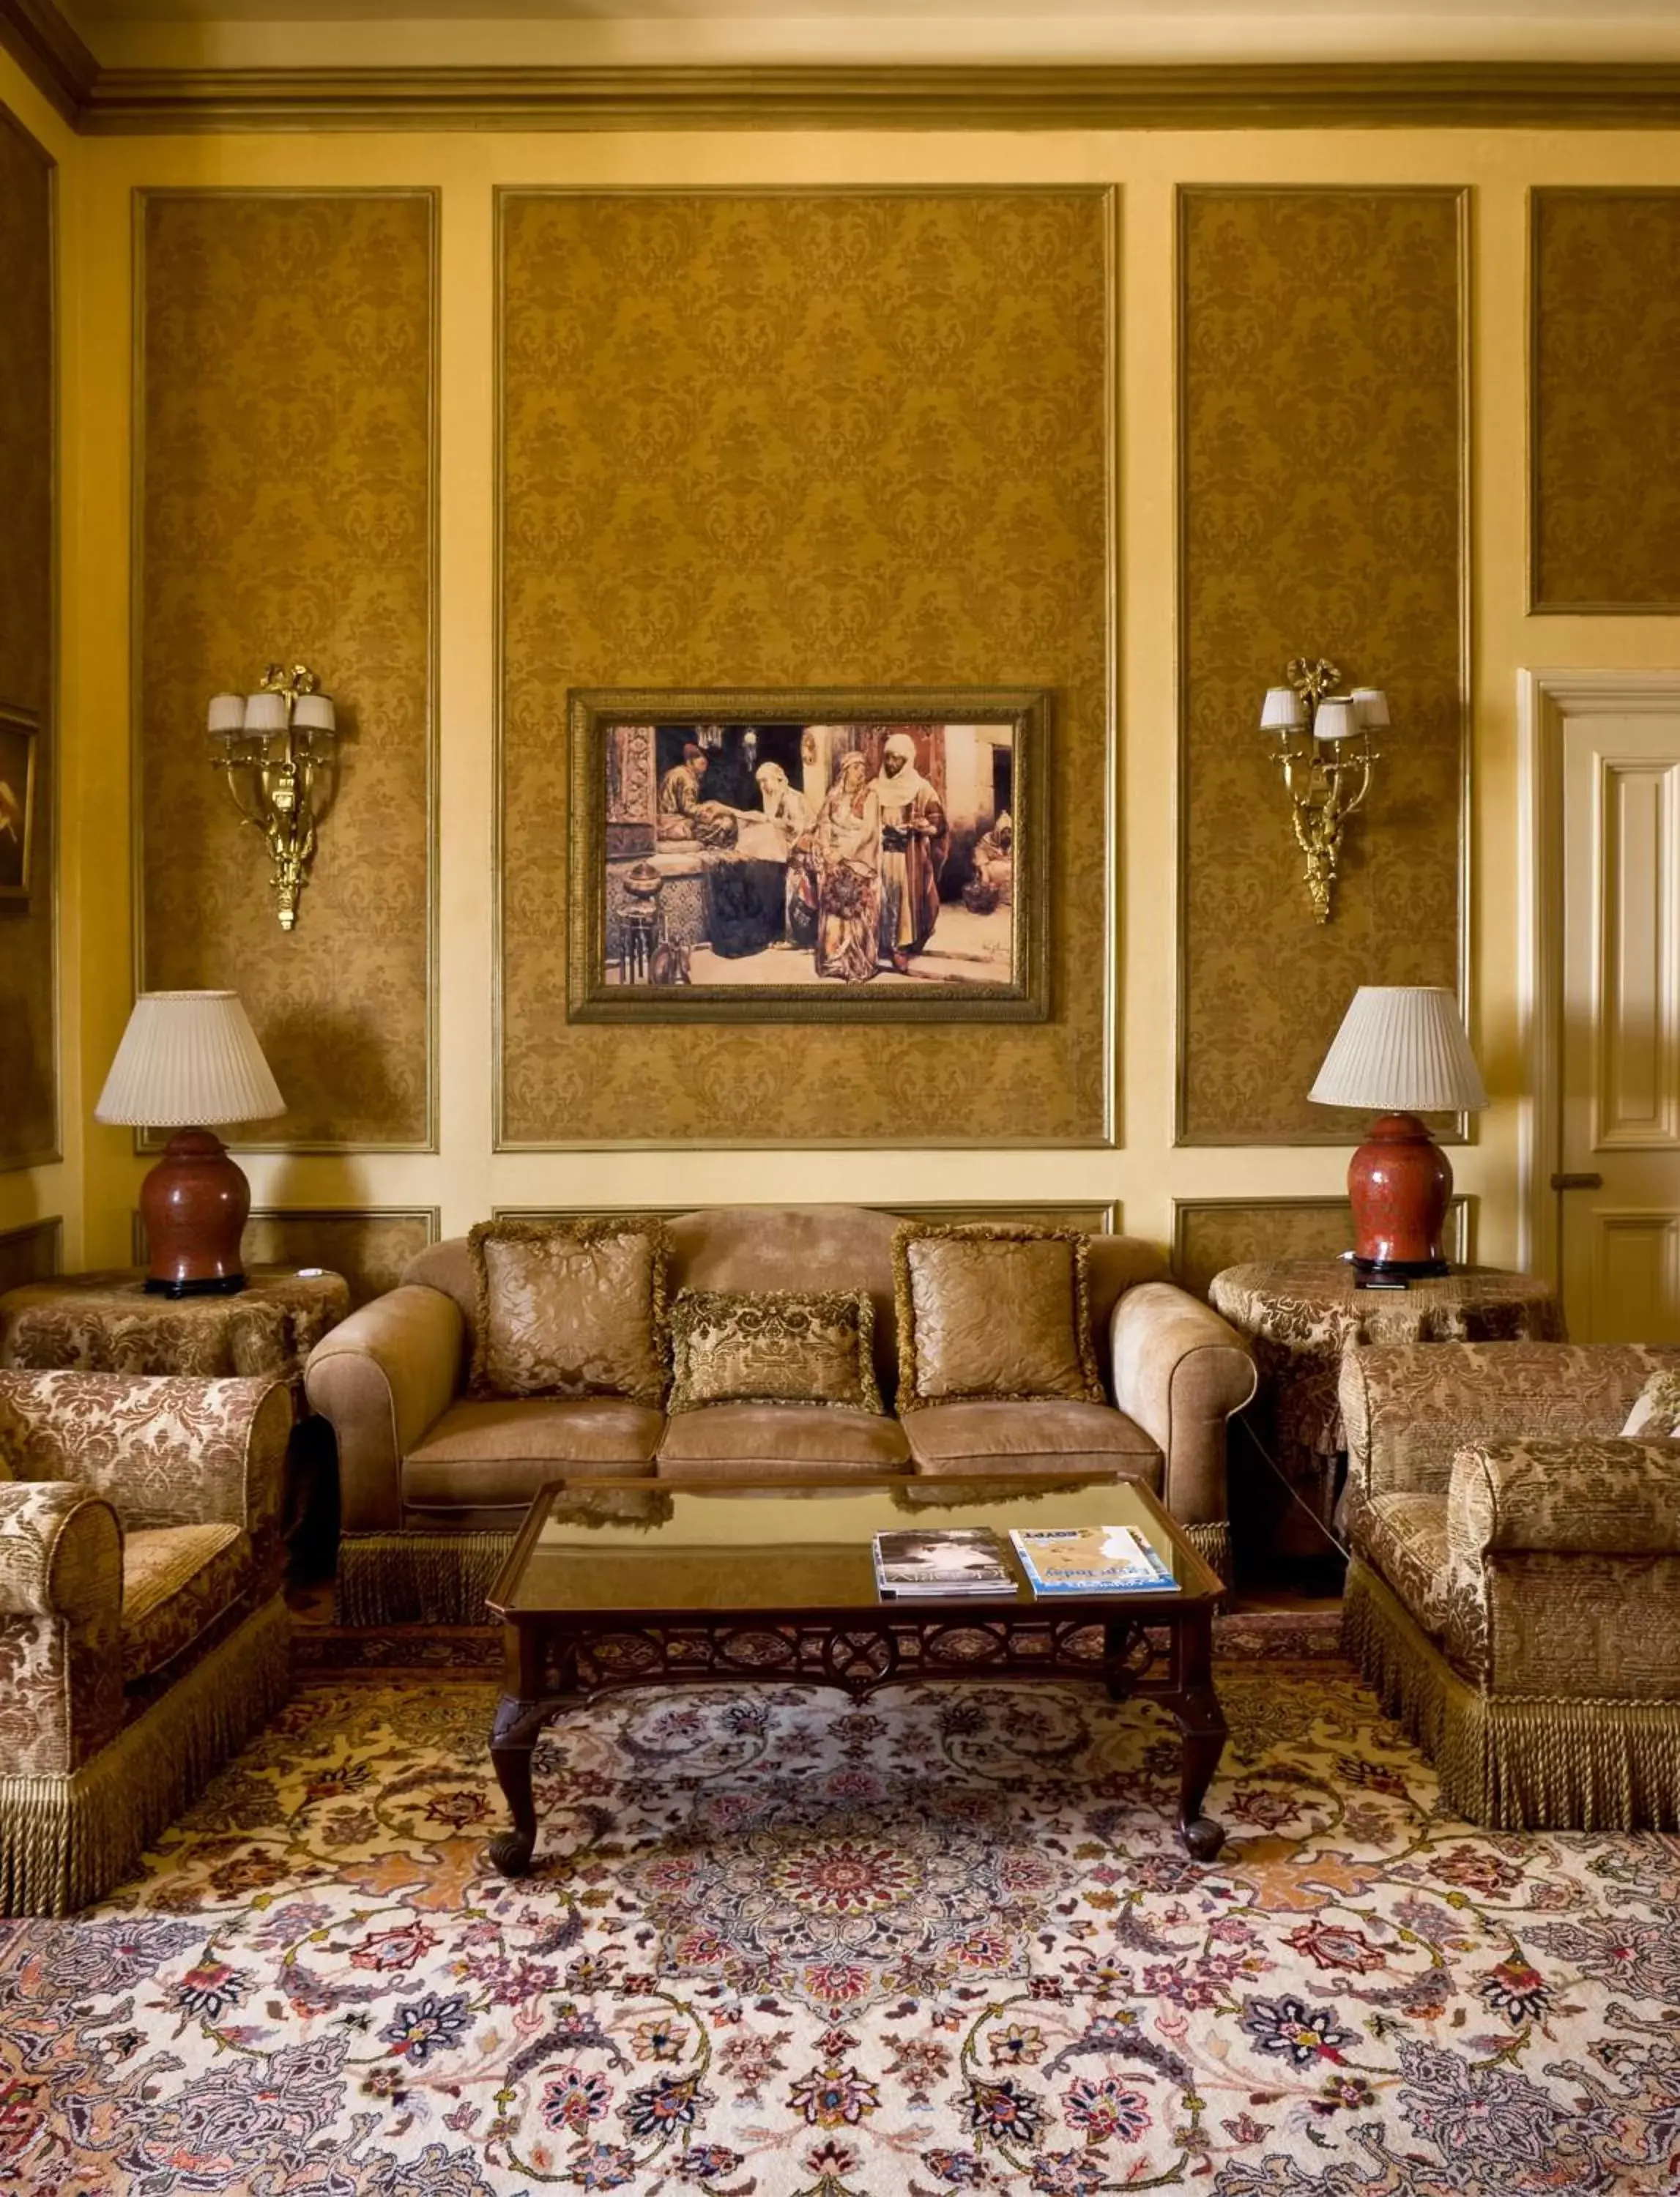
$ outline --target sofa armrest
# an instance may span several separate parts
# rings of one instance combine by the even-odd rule
[[[65,1775],[89,1759],[121,1726],[123,1707],[121,1670],[122,1533],[113,1505],[84,1487],[63,1481],[0,1482],[0,1775]]]
[[[339,1449],[341,1524],[348,1533],[395,1528],[401,1516],[400,1468],[402,1458],[449,1406],[461,1388],[465,1323],[458,1304],[443,1292],[421,1284],[404,1284],[360,1308],[317,1343],[308,1362],[304,1381],[310,1406],[333,1426]]]
[[[1226,1518],[1226,1421],[1253,1398],[1257,1380],[1249,1347],[1236,1330],[1205,1304],[1170,1282],[1138,1284],[1121,1294],[1109,1328],[1114,1401],[1159,1446],[1166,1460],[1162,1500],[1173,1516],[1184,1523],[1212,1524]]]
[[[61,1371],[0,1374],[0,1420],[13,1470],[22,1479],[67,1481],[106,1496],[128,1528],[228,1522],[248,1533],[256,1545],[269,1544],[278,1536],[284,1458],[293,1423],[291,1394],[286,1384],[265,1379],[153,1376]]]
[[[1349,1506],[1387,1493],[1446,1493],[1454,1456],[1466,1443],[1608,1438],[1617,1435],[1650,1373],[1667,1365],[1680,1365],[1680,1351],[1620,1345],[1578,1346],[1546,1342],[1434,1343],[1364,1347],[1346,1352],[1340,1372],[1339,1404],[1347,1445]]]
[[[1449,1537],[1454,1551],[1474,1559],[1508,1553],[1638,1556],[1680,1555],[1680,1441],[1608,1438],[1470,1444],[1458,1451],[1451,1467],[1448,1503]]]

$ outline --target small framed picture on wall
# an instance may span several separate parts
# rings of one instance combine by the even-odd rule
[[[32,714],[0,704],[0,905],[27,905],[31,892],[32,855],[35,825],[38,724]]]
[[[574,692],[571,698],[571,1017],[581,1021],[1038,1021],[1047,1013],[1046,753],[1051,698],[1041,690]]]

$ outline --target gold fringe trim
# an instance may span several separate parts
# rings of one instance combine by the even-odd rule
[[[1342,1642],[1384,1706],[1436,1763],[1444,1806],[1478,1824],[1499,1830],[1669,1831],[1680,1828],[1680,1701],[1492,1696],[1457,1674],[1382,1580],[1356,1557],[1350,1567],[1344,1605]]]
[[[290,1624],[282,1599],[277,1596],[258,1609],[86,1765],[68,1777],[0,1776],[0,1913],[62,1917],[100,1898],[129,1872],[147,1844],[188,1805],[215,1771],[285,1702],[290,1686]]]
[[[343,1626],[374,1626],[407,1624],[483,1625],[491,1621],[484,1600],[514,1542],[513,1532],[480,1531],[462,1533],[399,1532],[344,1535],[339,1545],[333,1621]]]

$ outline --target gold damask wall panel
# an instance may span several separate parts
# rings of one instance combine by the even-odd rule
[[[501,200],[502,663],[500,1143],[1100,1143],[1108,1133],[1107,710],[1112,201],[1107,192],[506,194]],[[946,685],[1051,688],[1051,1019],[1040,1026],[567,1026],[565,695],[570,687]]]
[[[1680,190],[1542,189],[1531,200],[1531,594],[1534,611],[1680,612]]]
[[[61,1216],[53,1216],[0,1232],[0,1293],[28,1283],[54,1277],[61,1270],[62,1221]]]
[[[244,1141],[293,1147],[427,1147],[433,1136],[432,1049],[436,203],[432,193],[208,193],[143,194],[141,345],[136,777],[142,807],[140,907],[143,981],[150,988],[230,985],[240,993],[289,1106],[280,1122],[254,1126]],[[214,693],[249,688],[271,658],[308,663],[335,702],[343,731],[341,780],[292,935],[278,928],[263,841],[240,820],[206,756],[205,707]]]
[[[1363,1116],[1309,1104],[1306,1095],[1353,993],[1360,983],[1459,985],[1467,692],[1464,322],[1465,201],[1452,190],[1185,189],[1179,196],[1181,843],[1179,1141],[1191,1145],[1357,1142]],[[1272,741],[1256,730],[1263,696],[1296,654],[1331,658],[1349,681],[1386,688],[1393,717],[1366,806],[1348,826],[1331,920],[1315,925]]]
[[[1174,1200],[1172,1264],[1175,1278],[1195,1295],[1205,1298],[1214,1275],[1229,1267],[1259,1261],[1334,1258],[1352,1249],[1353,1238],[1351,1209],[1344,1198],[1288,1197],[1267,1200]],[[1461,1193],[1452,1198],[1443,1236],[1448,1257],[1458,1264],[1470,1258],[1472,1202]]]
[[[55,525],[54,164],[6,109],[0,107],[0,704],[20,713],[36,729],[29,898],[0,901],[0,1170],[26,1167],[56,1156],[59,1138],[55,952],[56,728],[55,720]],[[20,832],[25,788],[20,784],[0,808],[0,828]]]

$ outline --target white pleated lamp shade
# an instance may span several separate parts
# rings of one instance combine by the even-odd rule
[[[1301,729],[1307,723],[1305,704],[1293,688],[1284,686],[1266,690],[1260,727],[1262,731]]]
[[[1308,1096],[1315,1103],[1393,1112],[1480,1110],[1490,1103],[1453,994],[1443,987],[1361,987],[1355,994]]]
[[[247,733],[262,733],[286,731],[289,720],[287,697],[281,693],[265,691],[247,695],[245,701],[244,728]]]
[[[1361,726],[1371,728],[1386,728],[1392,723],[1385,690],[1370,687],[1354,687],[1351,696],[1356,716]]]
[[[220,694],[211,698],[208,709],[207,728],[211,734],[223,737],[237,736],[244,728],[246,704],[244,696],[235,694]]]
[[[237,993],[206,990],[146,993],[138,996],[95,1112],[101,1122],[160,1128],[206,1126],[268,1118],[283,1113],[286,1106]]]
[[[327,696],[316,693],[300,695],[293,705],[293,722],[295,728],[316,732],[332,733],[337,730],[334,705]]]
[[[1353,703],[1345,698],[1326,699],[1319,704],[1312,722],[1313,737],[1318,741],[1337,741],[1352,737],[1361,728]]]

